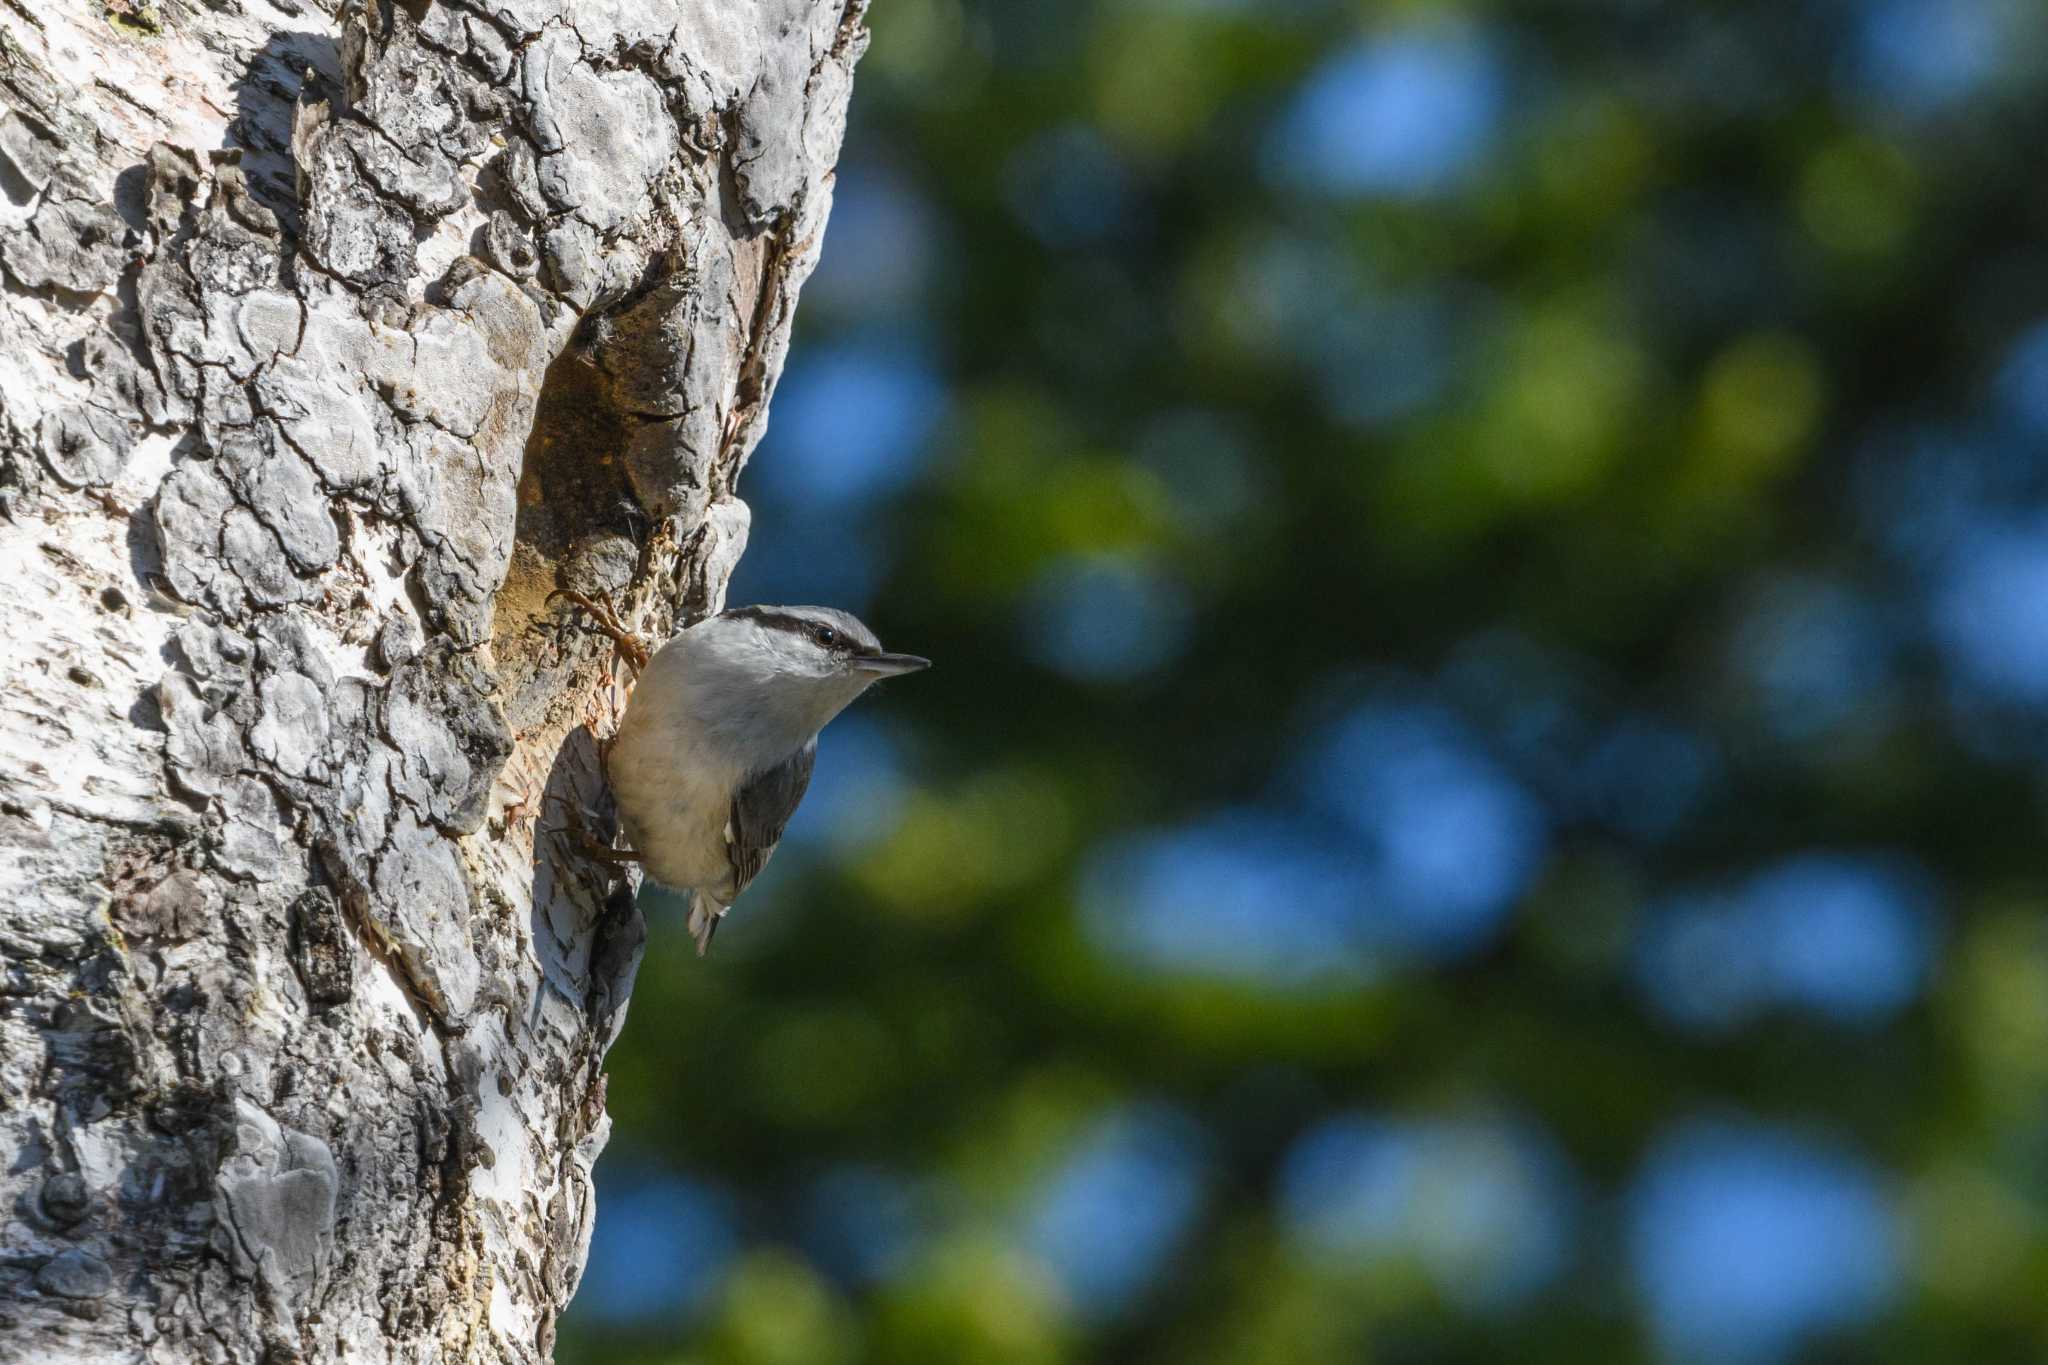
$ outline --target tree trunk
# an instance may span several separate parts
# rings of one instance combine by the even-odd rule
[[[598,749],[623,697],[609,643],[578,629],[551,589],[607,593],[652,637],[719,606],[748,525],[733,485],[758,437],[825,218],[866,0],[375,0],[330,12],[327,0],[0,0],[0,1144],[0,1360],[543,1360],[582,1267],[593,1218],[590,1168],[605,1140],[603,1052],[620,1027],[642,937],[630,882],[611,880],[564,836],[572,810],[608,820]]]

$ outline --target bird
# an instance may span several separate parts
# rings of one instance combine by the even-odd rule
[[[638,862],[649,879],[689,896],[688,928],[702,957],[728,909],[767,864],[810,783],[821,729],[876,681],[928,669],[925,657],[885,651],[873,631],[848,612],[821,606],[747,606],[724,610],[681,631],[650,656],[643,642],[620,625],[608,604],[563,589],[556,593],[584,609],[640,670],[607,755],[608,776],[631,851],[585,845],[604,862]]]

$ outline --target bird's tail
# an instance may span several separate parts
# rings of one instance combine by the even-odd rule
[[[727,907],[719,905],[701,892],[691,892],[688,922],[688,929],[696,944],[698,956],[703,957],[707,954],[713,937]]]

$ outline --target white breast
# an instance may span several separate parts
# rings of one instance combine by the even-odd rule
[[[723,904],[731,901],[733,878],[724,840],[732,793],[742,774],[740,762],[702,726],[690,692],[689,632],[683,633],[657,653],[638,682],[609,755],[608,769],[626,833],[650,878],[671,888],[700,890]]]

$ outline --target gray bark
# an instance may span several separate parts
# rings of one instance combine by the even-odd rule
[[[609,648],[546,601],[557,585],[607,593],[651,636],[719,606],[748,525],[733,485],[757,439],[824,225],[866,0],[304,0],[0,0],[0,1360],[545,1360],[592,1231],[591,1166],[605,1140],[603,1053],[621,1025],[642,935],[632,895],[562,837],[572,807],[607,818],[598,747],[624,697]]]

